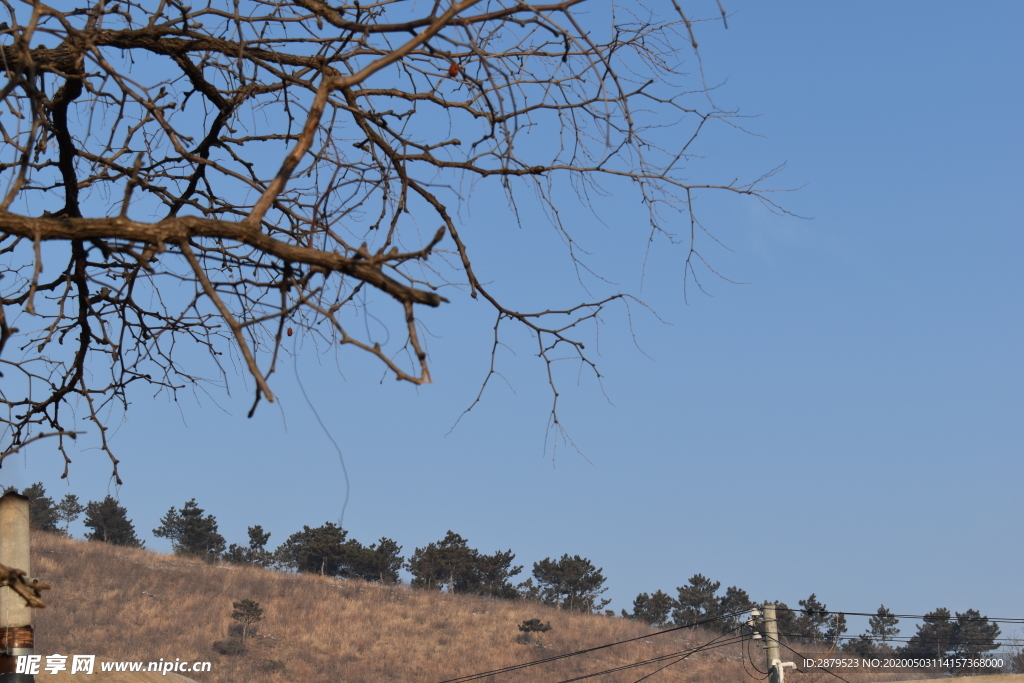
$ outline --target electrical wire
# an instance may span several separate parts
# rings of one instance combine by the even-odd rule
[[[748,639],[744,649],[751,664],[755,671],[762,676],[762,679],[766,678],[770,675],[768,671],[761,671],[757,666],[753,658],[750,654],[749,649],[750,644],[754,639]],[[746,662],[744,662],[744,668],[746,671]],[[753,678],[757,678],[752,676],[751,676]]]
[[[657,669],[643,676],[635,681],[635,683],[640,683],[650,677],[673,665],[678,663],[690,656],[686,655],[685,657],[681,657],[660,667]],[[727,644],[731,644],[735,639],[729,641],[729,643],[724,643],[719,646],[723,646]],[[740,641],[742,644],[742,635]]]
[[[344,520],[345,514],[350,497],[350,480],[343,453],[335,439],[322,420],[319,413],[307,394],[298,371],[297,362],[298,355],[293,346],[293,370],[301,392],[308,406],[313,413],[322,430],[334,447],[338,455],[344,477],[345,485],[345,495],[339,519],[338,526],[344,530]]]
[[[553,662],[640,640],[713,623],[728,618],[747,613],[750,609],[744,609],[685,625],[669,628],[658,632],[533,661],[444,680],[439,683],[463,683]],[[711,645],[738,627],[736,627],[703,645],[689,651],[685,650],[559,682],[569,683],[675,658],[675,660],[639,679],[638,683],[651,675],[700,651],[721,647],[748,640],[746,651],[751,664],[758,673],[766,677],[768,673],[759,670],[749,653],[749,638],[745,636],[737,636],[717,645]],[[966,618],[961,621],[987,621],[991,623],[1024,623],[1024,618]],[[877,616],[877,612],[844,612],[828,610],[815,610],[814,613],[860,616]],[[933,617],[925,615],[890,615],[905,619],[919,619],[938,620]],[[831,675],[847,683],[846,679],[826,668],[820,667]],[[802,612],[802,609],[775,606],[779,609],[794,612]],[[785,643],[779,643],[800,657],[805,657]],[[836,640],[854,640],[857,636],[843,636]],[[893,638],[893,642],[908,642],[909,638]],[[802,634],[780,634],[779,636],[802,637]],[[949,621],[958,618],[950,616]],[[1012,641],[1014,639],[995,639]]]
[[[711,645],[727,634],[721,634],[711,641],[700,646],[628,664],[622,665],[608,669],[560,681],[557,683],[571,683],[638,667],[671,659],[675,660],[664,666],[659,671],[698,652],[730,645],[741,640],[747,636],[738,636],[717,645]]]
[[[647,674],[646,674],[636,681],[635,683],[640,683],[644,680],[677,663],[681,661],[687,657],[681,657],[674,661],[670,662]]]
[[[728,618],[746,613],[750,610],[742,610],[721,615],[717,617],[698,621],[691,624],[669,628],[653,634],[648,634],[572,652],[483,672],[447,679],[439,683],[462,683],[552,662],[589,653],[627,643],[659,636],[686,629],[713,623]]]

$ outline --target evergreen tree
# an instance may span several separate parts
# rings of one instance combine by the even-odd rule
[[[687,585],[677,588],[678,594],[677,605],[672,614],[675,624],[682,626],[687,626],[719,617],[721,605],[716,595],[721,582],[714,582],[700,574],[696,574],[689,579]],[[711,628],[716,628],[716,624],[707,624]]]
[[[873,658],[879,654],[879,646],[869,634],[865,633],[845,642],[842,646],[842,650],[844,653],[868,659]]]
[[[145,544],[136,537],[132,520],[128,519],[126,509],[118,504],[111,496],[107,495],[102,502],[91,501],[86,504],[84,525],[93,531],[86,533],[85,538],[92,541],[100,541],[116,545],[141,548]]]
[[[993,624],[976,610],[970,609],[963,613],[956,613],[955,621],[947,608],[939,608],[924,616],[924,622],[917,627],[917,632],[910,640],[902,652],[905,656],[916,657],[932,657],[954,661],[972,660],[997,647],[996,640],[1001,632],[998,624]],[[949,669],[958,673],[969,673],[973,668],[953,663]]]
[[[437,590],[447,589],[451,592],[472,592],[478,582],[476,567],[477,551],[469,547],[467,541],[459,535],[449,530],[445,538],[436,543],[431,543],[422,548],[416,548],[406,565],[413,576],[411,585],[415,587]]]
[[[345,541],[347,532],[331,522],[327,522],[320,527],[312,528],[304,525],[303,530],[292,534],[277,550],[275,554],[280,564],[302,573],[316,573],[328,576],[338,576],[342,574],[346,557]]]
[[[249,543],[246,548],[237,544],[232,544],[224,555],[224,559],[232,564],[251,565],[265,568],[270,566],[274,560],[273,554],[265,548],[271,534],[264,531],[259,524],[248,528]]]
[[[985,653],[997,647],[996,639],[1000,636],[1000,629],[998,624],[990,623],[987,617],[982,616],[977,610],[970,609],[963,613],[956,613],[956,618],[954,656],[962,660],[971,660],[979,658]]]
[[[824,634],[824,641],[838,646],[843,635],[849,630],[847,624],[844,613],[834,613],[830,615]]]
[[[726,589],[725,593],[719,600],[718,612],[721,616],[720,627],[723,633],[737,629],[745,623],[745,613],[755,606],[745,590],[734,586]]]
[[[527,601],[542,602],[542,594],[540,588],[534,583],[532,578],[528,578],[516,586],[518,597],[519,599]]]
[[[903,654],[908,657],[945,658],[953,652],[956,640],[956,624],[952,620],[950,612],[947,608],[939,608],[924,616],[922,623],[917,626],[917,633],[912,637],[903,650]]]
[[[843,645],[843,651],[848,653],[867,658],[894,653],[892,648],[887,642],[899,633],[900,629],[896,626],[899,621],[886,606],[881,605],[874,616],[869,618],[869,630],[856,638],[848,641]]]
[[[565,554],[557,561],[550,558],[534,563],[533,576],[537,581],[542,602],[565,609],[593,612],[603,609],[611,600],[597,600],[607,589],[602,586],[606,581],[601,568],[595,568],[589,559]]]
[[[624,610],[620,611],[623,617],[643,622],[653,627],[659,628],[666,625],[670,613],[677,603],[672,597],[658,589],[654,594],[640,593],[634,601],[632,615]]]
[[[543,633],[551,630],[550,623],[544,623],[538,618],[532,618],[534,619],[525,620],[518,625],[519,630],[524,633]]]
[[[243,640],[253,631],[253,626],[264,618],[264,611],[257,601],[246,599],[241,601],[233,603],[232,620],[242,623],[242,638]]]
[[[404,560],[400,554],[402,548],[394,540],[387,538],[381,538],[377,543],[365,548],[354,541],[350,541],[345,553],[345,561],[347,565],[347,572],[352,576],[373,582],[394,584],[399,582],[399,570],[403,567]]]
[[[479,555],[475,558],[476,582],[475,592],[482,595],[506,599],[514,599],[518,597],[518,593],[515,587],[511,584],[510,579],[522,572],[522,565],[513,566],[512,563],[516,555],[510,550],[504,552],[498,551],[491,555]]]
[[[179,512],[173,506],[161,520],[161,526],[153,530],[155,536],[169,539],[176,554],[197,557],[210,561],[217,559],[225,551],[225,539],[218,532],[218,526],[213,514],[203,516],[205,511],[199,507],[193,497]]]
[[[56,507],[52,498],[48,497],[42,482],[38,482],[23,490],[21,494],[29,498],[29,523],[32,530],[54,533],[59,532],[57,524],[60,521]]]
[[[364,546],[356,540],[347,538],[348,532],[328,521],[323,526],[313,529],[305,525],[302,531],[291,535],[275,553],[278,563],[302,573],[318,573],[325,575],[349,578],[358,578],[373,582],[394,583],[399,582],[399,571],[403,564],[400,546],[389,538],[384,538],[369,547]]]
[[[825,639],[825,632],[828,628],[831,617],[826,606],[817,599],[813,592],[807,599],[798,601],[801,607],[800,614],[796,621],[796,635],[800,638],[815,643],[820,642]]]
[[[87,509],[81,505],[77,496],[69,493],[62,500],[56,507],[57,518],[64,523],[63,531],[64,535],[69,535],[69,526],[73,522]]]
[[[883,603],[878,609],[876,615],[869,618],[869,633],[871,638],[878,643],[886,644],[888,640],[896,636],[901,631],[897,626],[899,621]]]

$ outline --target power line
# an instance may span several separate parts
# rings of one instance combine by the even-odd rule
[[[669,628],[652,634],[648,634],[572,652],[488,671],[467,675],[445,680],[439,683],[462,683],[552,662],[589,653],[627,643],[663,635],[681,630],[709,624],[745,613],[750,610],[742,610],[695,622],[691,624]]]
[[[762,675],[763,678],[768,678],[769,674],[770,675],[768,671],[761,671],[757,666],[753,658],[750,654],[749,650],[749,646],[753,639],[748,639],[744,648],[746,655],[755,671]],[[744,660],[744,668],[746,671],[746,663]],[[750,677],[754,678],[753,676]]]
[[[725,642],[715,645],[711,645],[728,634],[721,634],[711,641],[700,646],[628,664],[622,665],[608,669],[560,681],[557,683],[573,683],[583,680],[609,674],[671,659],[675,660],[651,673],[655,673],[696,653],[702,651],[726,646],[742,640],[746,637],[742,635],[734,637]]]
[[[636,641],[713,623],[749,612],[749,608],[653,633],[537,660],[444,680],[439,683],[463,683],[561,660]],[[559,683],[568,683],[675,658],[676,660],[639,679],[641,681],[653,674],[698,652],[745,641],[746,636],[737,636],[717,645],[711,644],[740,627],[738,626],[699,647],[682,651],[567,680]],[[904,615],[890,614],[898,619],[926,619],[930,621],[986,621],[990,623],[1024,623],[1024,618],[961,618],[957,617],[939,618],[928,615]],[[816,614],[829,614],[857,616],[878,616],[877,612],[851,612],[828,610],[811,610]],[[806,612],[800,608],[778,607],[777,609],[793,612]],[[910,637],[896,637],[889,639],[895,642],[909,642]],[[759,674],[766,674],[757,668],[749,654],[749,643],[746,651],[752,665]],[[855,640],[860,636],[841,636],[835,640]],[[847,683],[846,679],[827,669],[823,670]],[[786,643],[780,643],[795,654],[804,657]],[[1015,638],[993,639],[1015,644]],[[791,637],[803,637],[803,634],[779,634]],[[934,641],[917,641],[930,643]]]
[[[660,672],[665,669],[686,659],[689,655],[684,656],[686,657],[681,657],[653,671],[646,674],[640,678],[634,683],[640,683],[646,679]],[[723,643],[721,646],[735,642],[734,638],[727,643]],[[742,635],[741,640],[742,642]],[[720,646],[715,646],[718,647]]]

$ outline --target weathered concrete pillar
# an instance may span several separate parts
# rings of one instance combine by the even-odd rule
[[[1,586],[0,591],[0,683],[34,683],[34,675],[15,673],[18,655],[34,655],[34,645],[31,608],[27,606],[24,599],[8,586]],[[30,577],[30,547],[29,498],[14,492],[0,496],[0,563],[9,567],[24,570]]]

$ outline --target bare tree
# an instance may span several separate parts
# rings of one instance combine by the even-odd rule
[[[693,193],[710,190],[753,196],[777,209],[757,184],[697,184],[685,178],[691,143],[708,123],[731,116],[715,107],[699,76],[689,86],[681,65],[697,58],[691,23],[680,13],[661,17],[639,3],[615,6],[611,20],[598,25],[579,0],[539,4],[516,0],[356,0],[333,6],[319,0],[210,0],[190,6],[182,0],[92,0],[84,9],[62,10],[32,1],[1,0],[8,14],[0,35],[7,80],[0,94],[0,172],[6,185],[0,203],[0,354],[4,435],[0,460],[32,440],[55,435],[67,464],[66,440],[91,421],[120,478],[105,427],[112,414],[127,408],[129,388],[174,392],[209,378],[226,383],[236,359],[255,381],[254,411],[261,399],[275,400],[269,381],[293,332],[319,343],[354,346],[375,357],[398,379],[420,385],[431,378],[418,312],[464,295],[486,301],[495,311],[495,346],[504,323],[519,324],[533,336],[552,385],[552,426],[560,431],[552,363],[567,356],[596,374],[580,325],[595,322],[607,306],[635,301],[622,292],[545,310],[521,310],[497,297],[473,267],[472,234],[458,219],[463,187],[498,182],[514,212],[525,198],[542,204],[578,268],[587,265],[558,209],[568,190],[586,205],[588,194],[625,179],[646,207],[646,219],[623,230],[689,242],[685,273],[695,280],[701,227],[692,211]],[[401,344],[380,344],[355,324],[374,289],[386,295],[373,314],[394,317],[403,332]]]

